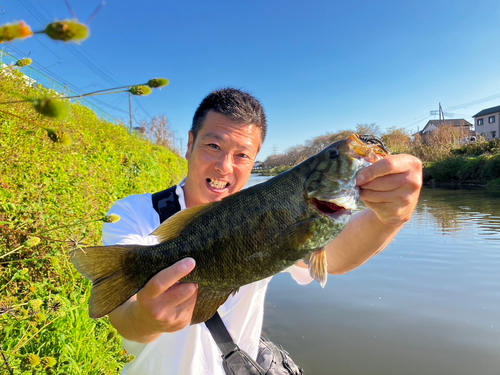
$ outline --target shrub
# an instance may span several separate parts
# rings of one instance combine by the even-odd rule
[[[487,161],[484,166],[482,170],[481,176],[486,180],[494,180],[498,178],[500,178],[500,153],[499,153],[487,158]]]
[[[456,173],[460,181],[474,181],[478,182],[482,181],[482,171],[487,161],[487,158],[481,156],[467,159],[464,159],[467,161],[462,165],[461,169],[457,170]]]
[[[424,177],[426,181],[432,179],[433,179],[437,182],[441,182],[458,181],[459,177],[458,177],[457,173],[467,162],[465,158],[459,157],[453,157],[441,161],[428,164],[424,170],[425,177]]]
[[[77,273],[67,258],[69,250],[83,244],[100,244],[102,219],[114,201],[132,193],[155,192],[178,182],[186,173],[186,162],[168,149],[154,144],[137,134],[130,134],[127,128],[100,120],[94,112],[79,104],[70,105],[73,115],[64,125],[38,114],[28,103],[16,103],[2,108],[32,122],[0,112],[0,327],[1,350],[14,373],[38,373],[49,367],[54,373],[69,374],[116,374],[130,358],[121,350],[121,342],[107,318],[93,320],[88,317],[87,300],[90,294],[90,282]],[[30,88],[19,75],[0,75],[0,101],[14,100],[20,97],[37,97],[49,91],[43,88]],[[52,142],[44,128],[67,132],[73,142],[68,146]],[[41,238],[39,244],[31,238]]]

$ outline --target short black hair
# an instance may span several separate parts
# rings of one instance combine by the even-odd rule
[[[223,115],[239,124],[245,124],[257,126],[261,131],[261,140],[260,145],[262,145],[265,139],[267,131],[267,124],[265,112],[260,102],[251,94],[238,89],[228,87],[213,91],[204,98],[197,109],[194,115],[191,129],[194,141],[205,119],[210,110]]]

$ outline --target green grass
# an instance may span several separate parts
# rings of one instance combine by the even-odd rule
[[[488,184],[493,187],[497,185],[500,178],[500,152],[492,155],[485,154],[478,156],[452,156],[440,161],[428,163],[424,171],[424,181],[428,181],[434,180],[434,182],[443,183],[455,182],[463,184],[477,184],[484,185]]]
[[[34,111],[29,103],[0,105],[1,110],[20,116],[27,121],[0,112],[0,374],[45,373],[70,374],[118,374],[126,362],[134,359],[122,351],[121,340],[107,318],[93,320],[88,317],[87,301],[90,293],[90,283],[77,273],[69,261],[68,252],[82,241],[89,246],[101,243],[102,218],[115,201],[130,194],[158,191],[179,182],[187,170],[186,162],[166,148],[155,145],[135,134],[129,134],[127,128],[102,121],[87,107],[77,104],[71,105],[72,118],[63,124],[43,117]],[[16,71],[14,78],[0,77],[0,101],[15,100],[24,97],[40,97],[48,92],[43,88],[26,87]],[[53,142],[42,127],[63,130],[71,136],[73,142],[68,146]],[[38,245],[31,247],[22,244],[29,238],[29,234],[38,234],[43,238]]]

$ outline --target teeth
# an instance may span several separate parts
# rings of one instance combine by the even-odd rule
[[[210,186],[215,189],[223,189],[227,187],[229,185],[228,182],[224,181],[217,180],[213,179],[209,179],[209,181],[208,181]]]

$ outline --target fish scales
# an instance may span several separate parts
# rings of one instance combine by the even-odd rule
[[[122,245],[103,247],[94,247],[72,252],[72,260],[78,270],[94,282],[90,302],[90,316],[96,318],[105,315],[134,295],[156,274],[186,256],[196,259],[196,266],[192,272],[179,281],[198,283],[199,289],[192,324],[203,322],[210,318],[231,293],[235,292],[242,286],[276,274],[303,259],[308,263],[311,276],[324,285],[326,281],[326,254],[322,249],[340,233],[349,220],[350,210],[356,206],[359,194],[355,182],[356,173],[370,162],[374,162],[387,154],[379,146],[365,143],[356,134],[347,139],[333,144],[289,171],[265,182],[227,197],[220,201],[187,209],[171,217],[154,232],[160,243],[152,246]]]

